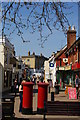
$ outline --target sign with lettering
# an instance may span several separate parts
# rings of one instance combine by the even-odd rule
[[[66,63],[68,62],[68,58],[63,58],[63,62]]]
[[[59,70],[65,70],[65,68],[63,67],[59,67]]]
[[[67,65],[69,66],[65,66],[65,70],[71,70],[71,65]]]
[[[76,90],[76,88],[68,88],[69,99],[77,99]]]

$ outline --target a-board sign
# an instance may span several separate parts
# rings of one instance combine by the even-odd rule
[[[76,88],[68,88],[68,91],[69,99],[77,99],[76,90]]]

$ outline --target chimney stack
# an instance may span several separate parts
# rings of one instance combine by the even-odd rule
[[[71,30],[71,26],[69,26],[69,30],[67,32],[67,48],[71,48],[70,47],[76,40],[76,34],[75,25],[74,27],[73,25]]]
[[[28,51],[28,56],[30,56],[30,51]]]
[[[40,56],[42,56],[42,53],[40,53]]]
[[[58,54],[60,51],[57,51]]]
[[[33,52],[33,55],[35,55],[35,52]]]

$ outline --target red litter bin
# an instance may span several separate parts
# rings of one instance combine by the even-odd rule
[[[38,99],[37,112],[41,114],[44,113],[44,102],[47,102],[47,99],[48,89],[47,89],[49,84],[47,83],[38,83]]]
[[[22,108],[22,114],[32,114],[32,106],[33,92],[33,87],[34,83],[30,82],[24,82],[22,83],[23,87],[23,95]]]

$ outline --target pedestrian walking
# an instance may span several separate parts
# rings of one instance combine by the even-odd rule
[[[38,84],[39,82],[39,76],[37,74],[37,79],[36,80]]]
[[[17,82],[17,78],[15,78],[14,83],[14,87],[15,97],[16,95],[16,90]]]
[[[23,96],[22,98],[23,94],[23,90],[22,81],[23,83],[22,78],[20,81],[19,90],[20,102],[19,108],[19,112],[22,112],[22,100]]]

